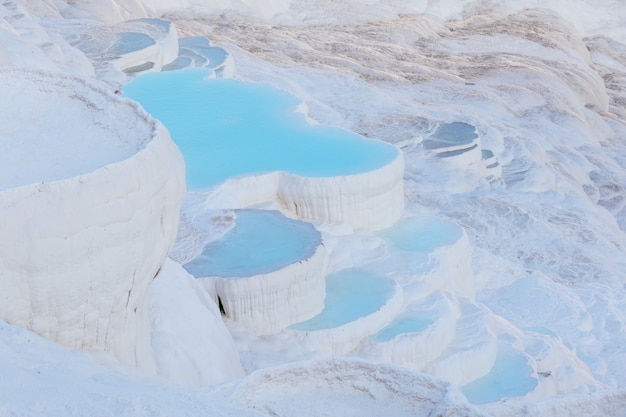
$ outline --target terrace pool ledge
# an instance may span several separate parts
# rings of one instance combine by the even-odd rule
[[[225,315],[257,334],[270,334],[275,333],[294,323],[311,318],[322,310],[325,296],[325,278],[327,263],[327,253],[320,234],[312,224],[288,218],[277,211],[261,210],[236,210],[235,227],[219,239],[207,245],[200,256],[184,266],[221,307]]]
[[[403,185],[404,161],[401,152],[394,146],[381,141],[368,139],[347,130],[329,126],[311,125],[304,114],[300,100],[284,91],[269,85],[243,82],[230,79],[211,79],[213,71],[195,68],[176,71],[146,74],[136,78],[124,87],[124,94],[142,104],[146,110],[165,124],[184,156],[187,168],[187,183],[190,191],[207,193],[207,202],[211,208],[241,208],[265,201],[275,200],[301,218],[329,222],[347,222],[358,228],[377,230],[389,227],[402,215],[404,208]]]

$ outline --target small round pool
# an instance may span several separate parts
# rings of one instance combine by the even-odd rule
[[[309,320],[290,326],[288,329],[302,331],[312,331],[335,328],[369,315],[375,312],[385,305],[395,292],[395,282],[384,275],[378,274],[361,269],[355,268],[340,271],[328,276],[326,282],[326,295],[325,306],[321,313]]]
[[[239,278],[276,271],[288,265],[312,257],[321,242],[321,235],[312,224],[288,218],[277,211],[263,210],[236,210],[235,227],[219,239],[207,244],[199,256],[184,266],[186,270],[196,277],[218,276],[224,278]]]
[[[308,124],[303,114],[295,112],[301,102],[289,93],[269,85],[243,82],[230,79],[208,79],[210,70],[196,68],[141,75],[124,86],[124,95],[141,103],[148,112],[163,122],[182,151],[187,167],[187,184],[190,189],[208,189],[230,178],[252,175],[276,171],[286,171],[303,177],[326,177],[352,175],[379,169],[396,159],[399,151],[393,146],[380,141],[366,139],[350,131],[333,127]]]
[[[427,216],[421,217],[410,217],[402,219],[393,226],[381,232],[380,236],[387,240],[391,245],[397,249],[409,252],[429,253],[439,247],[452,244],[459,240],[463,235],[463,231],[461,227],[451,222],[435,217]]]
[[[472,144],[478,137],[475,126],[462,122],[442,123],[427,139],[423,141],[423,148],[429,150],[434,150],[444,148],[455,147]]]

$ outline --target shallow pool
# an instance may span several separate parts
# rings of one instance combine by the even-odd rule
[[[213,187],[229,178],[276,171],[287,171],[301,176],[314,177],[342,176],[370,171],[382,167],[396,158],[399,151],[391,145],[380,141],[366,139],[350,131],[332,127],[308,124],[303,114],[295,112],[301,101],[284,91],[269,85],[242,82],[231,79],[206,79],[211,72],[204,69],[194,69],[144,74],[124,86],[124,95],[137,101],[152,115],[162,121],[183,153],[187,168],[187,184],[190,189],[203,189]]]
[[[321,235],[312,224],[287,218],[278,211],[260,210],[236,210],[236,226],[219,239],[208,244],[199,256],[183,267],[195,277],[217,276],[225,278],[240,278],[275,271],[301,260],[310,258],[315,252],[321,241]]]
[[[532,391],[538,384],[536,379],[531,376],[533,371],[526,358],[519,352],[515,353],[509,348],[504,352],[500,352],[492,368],[488,374],[463,386],[461,390],[470,402],[477,404],[491,403],[505,398],[522,396]],[[502,344],[499,349],[502,350]]]
[[[432,150],[447,147],[472,144],[471,143],[479,137],[474,126],[463,122],[454,122],[452,123],[445,123],[437,127],[437,129],[426,139],[422,142],[424,149]]]
[[[325,306],[321,313],[309,320],[290,326],[290,330],[311,331],[335,328],[371,314],[385,305],[395,292],[395,282],[388,277],[361,269],[354,268],[343,270],[328,276],[326,282],[326,292]]]
[[[393,226],[381,232],[380,236],[387,240],[391,245],[397,249],[410,252],[428,253],[439,247],[452,244],[460,239],[463,234],[461,227],[451,222],[435,217],[426,216],[422,217],[410,217],[402,219]]]
[[[386,342],[391,340],[401,334],[419,332],[425,330],[428,326],[434,322],[434,318],[430,315],[426,313],[422,314],[415,312],[411,314],[398,317],[380,331],[372,336],[371,339],[376,342]]]

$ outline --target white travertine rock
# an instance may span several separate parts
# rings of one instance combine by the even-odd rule
[[[176,59],[163,67],[163,70],[176,70],[195,67],[208,68],[212,69],[218,78],[234,78],[235,74],[235,63],[230,53],[224,49],[220,47],[213,46],[210,40],[203,36],[195,36],[193,37],[183,37],[178,39],[179,53]]]
[[[481,164],[482,176],[488,180],[492,181],[495,180],[501,180],[502,176],[502,167],[492,151],[483,149],[482,152],[482,159]]]
[[[409,303],[419,300],[437,291],[443,291],[471,299],[475,297],[476,285],[472,262],[472,247],[468,236],[463,228],[453,223],[443,221],[448,227],[453,226],[457,234],[451,238],[432,247],[426,252],[400,246],[390,253],[390,257],[383,262],[371,265],[373,269],[393,277],[403,286],[405,301]],[[412,229],[410,224],[401,223],[397,224],[417,240],[422,238],[421,233],[425,233],[424,239],[429,240],[428,230]],[[442,219],[432,218],[432,222],[437,221],[441,223]],[[439,234],[451,233],[442,229]],[[383,237],[387,232],[382,232]],[[388,243],[393,245],[393,241]]]
[[[168,21],[159,19],[138,19],[120,23],[112,28],[114,31],[118,31],[115,46],[115,50],[109,52],[118,54],[117,58],[112,60],[112,64],[121,71],[127,70],[133,67],[139,67],[146,63],[153,64],[151,70],[158,71],[165,65],[173,61],[177,58],[179,49],[178,44],[178,36],[174,24]],[[152,44],[143,46],[137,45],[132,36],[138,37],[140,34],[153,42]],[[127,38],[123,38],[126,34]]]
[[[21,70],[3,70],[0,74],[0,95],[11,100],[0,101],[0,117],[5,128],[0,136],[2,149],[19,149],[19,153],[9,153],[0,165],[7,172],[20,172],[20,165],[27,165],[28,175],[8,178],[0,188],[0,319],[34,331],[69,348],[108,351],[123,363],[151,369],[149,329],[144,303],[147,288],[162,266],[176,236],[180,207],[184,194],[184,161],[166,129],[132,102],[118,97],[83,79],[72,76]]]
[[[450,245],[437,248],[430,256],[437,259],[437,265],[429,273],[432,277],[436,278],[438,282],[438,289],[446,291],[472,299],[475,297],[475,281],[472,263],[472,246],[465,230],[462,228],[462,235],[457,241]]]
[[[292,363],[256,371],[236,385],[228,393],[233,403],[244,405],[258,415],[303,416],[385,416],[404,417],[427,416],[468,417],[486,417],[475,407],[470,406],[459,392],[449,384],[427,375],[415,373],[392,365],[366,361],[356,358],[328,358],[320,360]]]
[[[266,0],[262,1],[256,0],[240,0],[236,2],[225,0],[180,0],[176,2],[172,2],[168,0],[143,0],[143,4],[154,14],[162,14],[168,12],[186,10],[190,9],[213,13],[218,13],[228,9],[252,13],[264,18],[270,18],[287,11],[291,2],[290,0]]]
[[[229,179],[210,192],[207,199],[207,207],[213,209],[240,208],[277,199],[283,207],[303,219],[313,221],[349,223],[355,228],[378,230],[391,226],[401,217],[404,211],[404,192],[403,185],[404,163],[402,152],[398,151],[398,156],[390,163],[376,170],[358,174],[332,177],[305,177],[285,172],[274,172],[260,175]]]
[[[393,363],[419,372],[429,363],[440,355],[446,347],[454,338],[456,330],[456,321],[460,313],[457,303],[450,297],[440,293],[436,293],[421,302],[415,302],[410,305],[380,333],[365,340],[359,348],[359,355],[364,357]],[[401,329],[405,320],[415,319],[420,320],[426,320],[430,322],[424,325],[424,329],[402,331],[393,329]],[[386,331],[393,337],[386,336],[379,341],[379,337]]]
[[[189,386],[214,385],[242,377],[244,373],[233,340],[224,323],[216,304],[188,273],[178,264],[168,259],[159,273],[150,285],[147,300],[149,311],[151,338],[156,373],[180,385]]]
[[[104,24],[94,20],[74,19],[55,20],[55,19],[44,20],[46,30],[62,38],[71,46],[82,53],[92,64],[97,78],[112,84],[121,84],[127,81],[129,74],[133,74],[150,71],[159,71],[178,57],[179,50],[177,30],[172,22],[160,19],[141,18],[114,24]]]
[[[482,148],[482,138],[477,134],[475,126],[462,122],[454,122],[440,124],[432,135],[422,142],[423,148],[436,158],[452,167],[467,169],[473,167],[480,168],[480,163],[483,157]]]
[[[82,53],[71,46],[56,34],[42,26],[41,21],[29,13],[29,9],[36,5],[36,0],[25,2],[17,2],[8,0],[0,4],[0,65],[22,67],[34,69],[55,70],[67,71],[87,76],[94,75],[93,67]]]
[[[462,385],[478,378],[488,373],[494,364],[498,353],[498,338],[494,331],[494,315],[484,307],[467,300],[461,300],[461,315],[457,322],[455,337],[439,357],[425,367],[423,371],[430,374],[447,380],[458,385]]]
[[[276,197],[278,186],[282,172],[275,171],[270,173],[231,178],[225,181],[209,191],[202,205],[209,209],[219,210],[244,208],[274,200]]]
[[[306,320],[314,316],[323,309],[325,294],[325,278],[328,260],[325,246],[321,242],[312,256],[272,272],[241,278],[204,277],[198,280],[201,285],[223,308],[226,316],[241,324],[258,335],[277,333],[292,324]]]
[[[329,222],[346,222],[351,224],[356,228],[364,228],[372,230],[379,230],[391,226],[401,217],[404,211],[404,191],[403,187],[404,161],[402,152],[398,151],[398,156],[390,163],[378,169],[364,173],[338,177],[321,178],[302,177],[287,173],[283,173],[280,180],[278,191],[278,197],[284,207],[305,219]]]

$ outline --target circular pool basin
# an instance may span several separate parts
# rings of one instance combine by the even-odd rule
[[[311,257],[321,242],[321,235],[313,225],[309,223],[288,218],[277,211],[261,210],[236,210],[236,226],[219,239],[208,244],[199,256],[184,266],[186,270],[196,277],[216,276],[231,279],[244,278],[254,275],[267,273],[278,270],[292,264]]]

